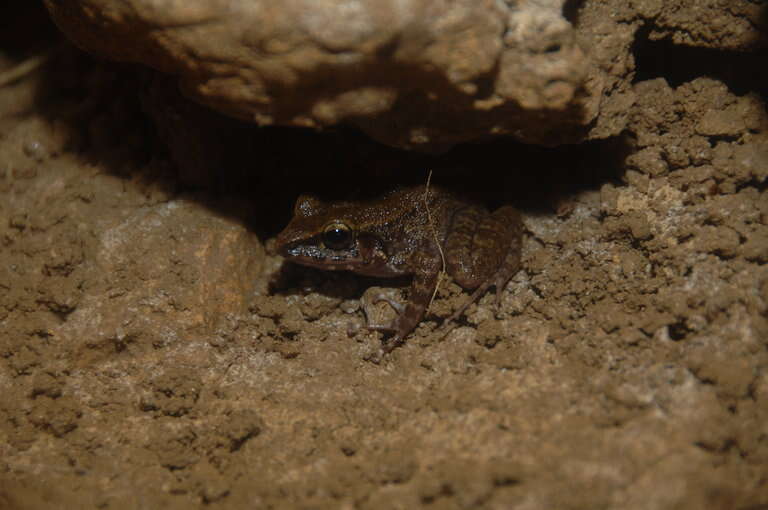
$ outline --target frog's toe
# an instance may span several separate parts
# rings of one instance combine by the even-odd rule
[[[396,335],[387,340],[382,341],[382,345],[381,349],[385,355],[391,352],[396,348],[404,344],[404,339],[401,335]]]
[[[403,344],[404,342],[404,335],[401,334],[395,320],[395,322],[388,324],[370,324],[366,325],[366,329],[373,331],[381,331],[387,333],[391,333],[395,332],[395,334],[388,338],[382,340],[382,349],[385,354],[390,352],[395,348]]]
[[[397,328],[392,324],[367,324],[365,328],[372,331],[376,331],[391,332],[396,331]]]
[[[378,365],[384,358],[388,354],[398,347],[404,344],[404,338],[399,335],[396,335],[388,339],[383,339],[378,350],[367,355],[365,359]],[[379,328],[389,331],[393,329],[385,326]],[[375,327],[370,329],[378,329]]]
[[[504,275],[498,279],[495,284],[496,291],[495,296],[495,302],[496,310],[500,311],[502,307],[502,303],[503,295],[505,289],[508,282],[508,278]]]
[[[372,303],[377,303],[383,301],[387,303],[399,314],[403,312],[406,306],[406,305],[400,303],[393,298],[390,293],[383,292],[379,292],[374,294],[371,298]]]

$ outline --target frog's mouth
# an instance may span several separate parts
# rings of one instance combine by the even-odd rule
[[[312,267],[329,270],[341,270],[352,269],[364,264],[364,261],[359,252],[356,248],[347,250],[341,252],[310,245],[300,245],[288,246],[283,250],[283,255],[289,260],[295,263]]]

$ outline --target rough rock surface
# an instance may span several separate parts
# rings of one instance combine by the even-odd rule
[[[145,83],[134,74],[61,47],[44,62],[0,37],[0,506],[3,510],[94,509],[408,508],[758,510],[768,505],[768,148],[765,81],[758,79],[765,56],[676,45],[677,28],[660,47],[641,26],[661,17],[657,2],[583,2],[576,24],[604,75],[599,119],[591,129],[625,136],[549,150],[507,142],[462,146],[439,158],[388,150],[344,132],[322,135],[287,129],[257,129],[222,117],[211,123],[218,135],[207,138],[201,124],[212,122],[193,106],[163,100],[161,83],[137,95]],[[506,289],[498,311],[492,295],[484,296],[444,339],[434,331],[468,294],[445,281],[426,319],[402,347],[377,366],[364,358],[378,346],[379,335],[361,330],[360,298],[387,282],[287,266],[268,252],[274,236],[285,224],[297,194],[311,190],[351,194],[366,180],[394,183],[432,167],[435,180],[496,203],[519,204],[527,227],[523,269]],[[701,13],[678,14],[676,24],[703,27]],[[33,18],[26,27],[30,33],[46,20]],[[151,129],[146,110],[164,130]],[[170,166],[169,157],[193,170]]]
[[[562,15],[564,0],[516,1],[371,0],[308,2],[304,0],[213,2],[201,0],[178,2],[155,0],[49,0],[45,2],[59,26],[81,47],[110,58],[142,63],[176,76],[185,94],[222,112],[261,124],[325,127],[344,123],[358,126],[375,139],[394,146],[434,150],[492,135],[509,134],[522,141],[548,145],[616,135],[626,127],[626,117],[615,118],[614,111],[626,112],[633,98],[627,91],[634,74],[629,48],[638,29],[645,28],[650,38],[721,49],[749,49],[765,44],[763,7],[759,2],[693,1],[588,2],[579,15],[576,31]]]
[[[202,0],[175,2],[152,0],[115,1],[111,0],[46,1],[57,24],[81,47],[109,58],[143,63],[179,77],[184,93],[219,110],[263,125],[332,126],[342,122],[357,125],[376,138],[394,145],[436,148],[489,134],[511,133],[523,140],[550,144],[578,138],[577,130],[593,119],[596,109],[587,110],[582,85],[588,63],[570,24],[561,16],[562,0],[532,2],[399,0],[369,0],[310,2],[304,0],[213,2]]]
[[[642,17],[649,20],[651,30],[649,36],[654,39],[669,39],[678,44],[711,48],[737,50],[747,50],[766,46],[766,39],[765,35],[768,30],[768,20],[766,16],[764,2],[758,0],[735,2],[728,0],[685,0],[673,2],[652,1],[635,3]]]

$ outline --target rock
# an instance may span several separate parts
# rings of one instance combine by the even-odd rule
[[[112,59],[142,63],[177,77],[184,94],[221,112],[262,125],[274,124],[320,128],[343,123],[355,124],[376,139],[395,146],[433,150],[493,134],[510,134],[523,141],[550,145],[583,138],[584,128],[595,116],[597,103],[589,97],[602,92],[599,86],[583,87],[589,65],[571,26],[562,15],[563,0],[549,0],[534,2],[395,0],[371,0],[311,2],[292,0],[277,3],[242,0],[238,2],[131,0],[47,1],[46,5],[58,26],[83,49]]]
[[[55,330],[73,346],[85,342],[87,347],[120,352],[136,344],[165,345],[178,339],[178,328],[188,333],[214,330],[231,316],[241,313],[252,298],[254,281],[260,270],[263,259],[263,247],[254,234],[233,220],[212,214],[205,206],[191,200],[180,198],[152,206],[139,208],[121,222],[101,234],[94,264],[106,277],[94,285],[92,294],[86,297],[65,323]]]
[[[719,0],[684,0],[656,10],[650,35],[652,39],[670,39],[676,44],[700,47],[733,50],[745,50],[766,46],[766,24],[763,12],[765,7],[761,2],[734,2]],[[640,3],[659,4],[658,0],[646,0]],[[762,28],[762,32],[756,31],[755,27]]]

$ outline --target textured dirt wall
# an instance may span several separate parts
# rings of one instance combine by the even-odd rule
[[[259,129],[211,114],[173,95],[173,87],[143,70],[95,61],[60,41],[39,10],[15,11],[28,25],[0,48],[0,508],[14,510],[61,508],[279,508],[760,509],[768,505],[768,151],[764,50],[734,43],[736,35],[716,39],[694,10],[662,16],[650,2],[637,2],[611,19],[609,2],[586,2],[576,7],[577,31],[593,40],[592,53],[616,85],[600,101],[605,140],[549,150],[506,141],[462,146],[438,158],[394,151],[347,130],[321,134],[285,129]],[[307,190],[343,196],[372,181],[377,187],[424,177],[433,168],[435,182],[485,199],[491,206],[511,202],[522,208],[526,229],[523,269],[506,288],[499,312],[489,294],[472,307],[445,339],[435,332],[444,318],[468,296],[450,281],[442,285],[429,314],[407,343],[378,365],[365,360],[379,346],[379,335],[363,331],[359,298],[389,282],[287,266],[271,252],[274,236],[286,224],[296,195]],[[54,41],[55,49],[41,52],[39,41]]]

